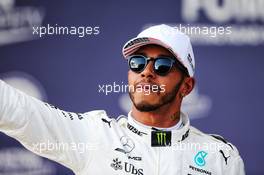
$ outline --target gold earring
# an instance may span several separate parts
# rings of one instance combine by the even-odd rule
[[[182,98],[186,95],[183,93],[179,94],[181,95],[181,99]]]

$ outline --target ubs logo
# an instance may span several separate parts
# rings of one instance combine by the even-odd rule
[[[136,168],[133,164],[126,162],[121,163],[123,162],[121,161],[117,158],[115,158],[114,160],[113,158],[113,162],[110,165],[113,169],[117,171],[118,170],[122,170],[130,174],[135,175],[143,175],[143,169],[141,168]],[[125,165],[122,165],[123,164]]]

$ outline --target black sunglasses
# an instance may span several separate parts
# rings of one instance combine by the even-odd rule
[[[185,67],[183,66],[175,59],[169,57],[161,56],[154,59],[155,58],[149,58],[143,55],[133,55],[128,58],[128,63],[129,67],[133,72],[140,73],[144,70],[149,62],[149,61],[153,61],[153,68],[155,73],[160,76],[164,76],[168,74],[173,66],[174,65],[176,64],[179,69],[184,73],[187,75],[188,75],[188,73]]]

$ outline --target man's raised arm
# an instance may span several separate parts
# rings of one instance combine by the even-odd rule
[[[72,113],[63,111],[53,106],[27,95],[24,93],[8,85],[0,79],[0,131],[16,139],[31,151],[39,155],[58,162],[68,167],[76,172],[83,168],[86,161],[80,161],[88,158],[86,152],[94,148],[98,138],[92,136],[97,123],[96,117],[102,113],[91,112],[83,114]],[[84,148],[90,148],[87,150],[81,150],[77,147],[81,144],[87,146]]]

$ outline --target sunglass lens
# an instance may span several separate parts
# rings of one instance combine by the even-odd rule
[[[156,73],[156,74],[161,75],[165,75],[169,72],[171,68],[173,63],[172,60],[171,60],[167,58],[160,58],[155,60],[154,69]]]
[[[147,62],[145,58],[143,57],[137,56],[133,56],[135,57],[131,57],[129,61],[129,65],[131,70],[135,72],[140,72],[144,70],[146,63]]]

